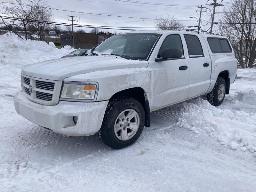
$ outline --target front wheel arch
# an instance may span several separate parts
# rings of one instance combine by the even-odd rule
[[[122,99],[127,98],[133,98],[140,102],[142,105],[144,109],[145,113],[145,125],[146,127],[150,127],[150,106],[149,102],[148,97],[144,89],[140,87],[133,87],[135,88],[131,88],[120,91],[116,93],[110,98],[109,102],[111,102]]]

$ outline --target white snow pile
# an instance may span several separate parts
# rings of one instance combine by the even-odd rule
[[[228,96],[222,107],[217,108],[213,107],[206,101],[200,99],[195,102],[191,102],[183,104],[184,108],[184,112],[180,116],[178,124],[180,127],[187,128],[199,134],[202,133],[206,133],[211,136],[216,137],[222,144],[230,146],[233,149],[249,150],[251,152],[256,152],[256,96],[255,91],[252,90],[244,93],[239,92],[235,93],[233,98]]]
[[[14,65],[18,66],[20,65],[29,64],[41,61],[43,61],[60,57],[70,52],[71,51],[71,47],[66,47],[62,49],[57,49],[51,42],[49,46],[46,42],[29,40],[24,40],[20,38],[16,35],[12,33],[6,33],[5,35],[1,35],[0,38],[0,61],[1,65]]]

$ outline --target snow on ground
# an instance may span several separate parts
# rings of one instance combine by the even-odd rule
[[[105,146],[98,140],[97,136],[69,138],[38,127],[19,116],[15,112],[13,104],[13,96],[20,88],[20,67],[26,64],[60,57],[68,53],[70,49],[57,49],[42,42],[20,40],[16,36],[9,34],[0,37],[0,170],[0,192],[22,192],[73,191],[107,191],[111,192],[120,191],[149,191],[206,192],[210,191],[241,192],[254,192],[256,187],[256,77],[256,69],[238,70],[238,77],[223,105],[217,108],[210,105],[204,100],[200,98],[174,106],[152,113],[152,126],[145,129],[143,135],[135,145],[122,150],[114,151]]]

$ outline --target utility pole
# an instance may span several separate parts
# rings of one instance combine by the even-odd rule
[[[70,22],[71,20],[72,34],[72,44],[73,48],[75,48],[75,44],[74,31],[74,17],[76,16],[68,16],[71,18]]]
[[[211,19],[211,20],[210,34],[212,34],[214,23],[216,11],[216,7],[223,6],[224,6],[224,5],[217,2],[217,0],[213,0],[213,1],[214,2],[209,5],[213,6],[213,11]],[[223,0],[220,1],[222,2]]]
[[[202,6],[198,6],[199,10],[200,8],[200,13],[198,23],[198,34],[199,34],[201,29],[201,25],[202,17],[203,9],[207,8],[205,7],[201,5]]]

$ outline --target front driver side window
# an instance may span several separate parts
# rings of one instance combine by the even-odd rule
[[[180,35],[176,34],[172,34],[172,35],[167,36],[162,44],[162,45],[159,51],[158,56],[159,57],[167,50],[179,50],[182,54],[183,55],[179,58],[184,58],[184,53],[182,41]]]

